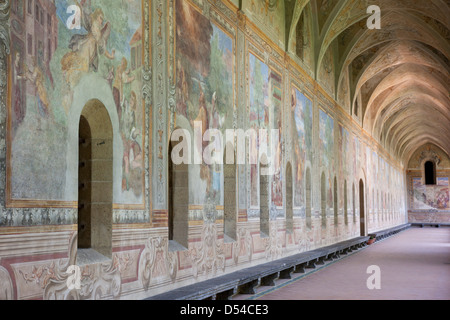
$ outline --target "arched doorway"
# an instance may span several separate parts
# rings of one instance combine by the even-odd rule
[[[309,231],[312,227],[312,203],[311,196],[312,198],[311,178],[311,172],[309,166],[306,171],[306,183],[305,181],[306,189],[306,226]]]
[[[321,193],[321,224],[322,228],[326,228],[327,223],[326,218],[327,214],[326,211],[327,207],[326,192],[326,179],[325,174],[326,173],[322,172],[321,179],[321,190],[320,195]]]
[[[337,179],[335,176],[334,180],[334,184],[333,189],[334,189],[333,194],[333,201],[334,219],[334,226],[337,227],[338,227],[338,192]]]
[[[236,170],[236,155],[232,143],[227,143],[223,157],[224,187],[224,231],[225,241],[233,240],[233,241],[237,240],[237,217],[236,194],[237,183],[236,178],[237,175]],[[228,153],[230,153],[230,157],[226,158]]]
[[[259,185],[260,191],[260,234],[262,238],[269,237],[270,233],[270,229],[269,222],[270,218],[269,211],[269,177],[266,173],[267,171],[267,165],[260,163],[260,187]]]
[[[184,161],[186,156],[185,152],[189,152],[186,148],[182,148],[188,144],[189,139],[183,134],[176,137],[172,134],[171,137],[168,150],[168,158],[169,156],[168,166],[168,238],[172,245],[174,240],[178,245],[172,246],[178,249],[180,245],[188,249],[189,214],[189,179],[188,164]],[[174,132],[180,133],[185,131],[175,129]],[[177,162],[173,160],[177,158]]]
[[[113,129],[107,109],[99,100],[89,100],[82,111],[79,122],[78,183],[78,236],[77,264],[96,262],[100,259],[112,257],[112,217],[113,195]]]
[[[361,236],[365,236],[366,235],[365,224],[365,200],[364,183],[362,179],[360,179],[359,186],[360,214],[360,234]]]
[[[293,233],[293,196],[292,175],[292,168],[290,162],[288,162],[286,166],[286,231],[289,233]]]
[[[347,180],[344,180],[344,223],[347,227],[348,223],[348,203],[347,186]]]

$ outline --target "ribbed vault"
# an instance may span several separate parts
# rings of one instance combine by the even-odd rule
[[[292,53],[296,51],[291,46],[297,25],[305,11],[311,16],[312,39],[310,39],[314,54],[314,76],[320,81],[322,65],[330,54],[334,57],[335,99],[344,86],[350,92],[349,112],[380,144],[396,158],[406,163],[416,149],[426,143],[432,143],[438,146],[449,155],[450,152],[450,1],[440,0],[310,0],[291,1],[286,5],[287,15],[287,50]],[[381,29],[369,29],[366,23],[371,14],[367,9],[370,5],[377,5],[381,11]]]

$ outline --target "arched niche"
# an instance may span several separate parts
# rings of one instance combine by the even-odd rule
[[[113,142],[112,148],[113,160],[113,173],[122,172],[123,144],[120,132],[118,115],[111,89],[107,81],[96,74],[88,74],[81,79],[79,84],[74,89],[72,103],[67,117],[68,121],[67,126],[68,128],[66,160],[66,175],[65,200],[70,201],[77,201],[78,193],[78,163],[79,157],[78,153],[79,131],[79,122],[83,109],[90,103],[97,103],[97,101],[103,105],[109,117],[112,126]],[[113,203],[120,203],[122,190],[121,189],[121,174],[113,174]]]

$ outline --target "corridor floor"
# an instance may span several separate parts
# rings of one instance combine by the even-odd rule
[[[289,280],[283,280],[277,281],[274,287],[259,287],[255,295],[240,295],[233,298],[239,300],[250,299],[273,300],[450,300],[450,228],[443,227],[439,228],[424,227],[426,228],[411,228],[398,234],[366,247],[339,260],[328,263],[315,269],[310,269],[307,273],[298,275]],[[378,273],[367,269],[371,266],[379,266]],[[367,285],[380,284],[380,288],[369,289]]]

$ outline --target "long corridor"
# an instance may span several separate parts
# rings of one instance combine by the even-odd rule
[[[275,287],[260,287],[255,295],[241,295],[234,298],[239,299],[290,300],[450,300],[450,228],[435,228],[411,228],[394,236],[375,243],[341,259],[327,264],[290,280],[280,281],[276,283]]]

